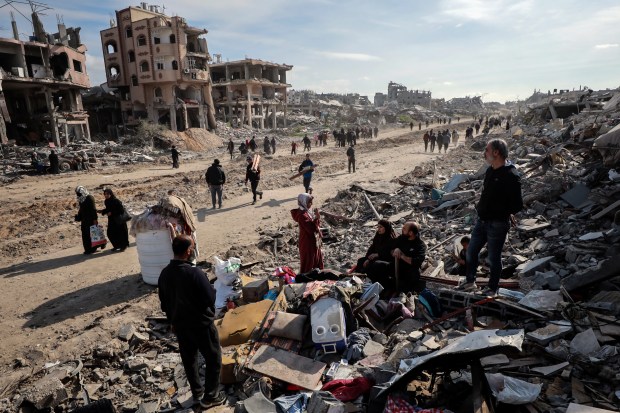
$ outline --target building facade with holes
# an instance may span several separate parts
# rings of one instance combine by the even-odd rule
[[[212,98],[212,88],[208,64],[211,59],[205,37],[207,30],[189,26],[184,18],[177,16],[169,17],[161,12],[159,7],[141,3],[141,7],[130,7],[116,12],[116,20],[111,22],[111,27],[100,32],[108,86],[115,89],[121,99],[122,122],[129,125],[138,123],[142,119],[165,125],[175,132],[194,127],[212,129],[216,127],[214,108]]]

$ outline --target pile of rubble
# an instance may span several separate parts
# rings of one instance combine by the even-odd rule
[[[222,381],[228,392],[227,405],[236,411],[381,412],[468,412],[472,411],[576,413],[618,411],[620,404],[620,356],[618,352],[620,320],[620,174],[613,169],[618,150],[611,146],[593,150],[594,141],[620,124],[620,108],[611,105],[601,113],[583,112],[565,120],[569,126],[522,122],[508,131],[477,137],[431,163],[420,166],[392,182],[356,183],[322,205],[326,267],[337,269],[295,274],[281,264],[296,262],[297,229],[291,225],[263,230],[257,247],[265,251],[261,263],[246,263],[232,292],[231,304],[217,323],[223,350]],[[157,412],[192,411],[192,398],[177,351],[177,344],[164,316],[158,312],[138,326],[124,325],[112,340],[86,352],[80,360],[43,366],[27,381],[15,386],[12,398],[0,401],[2,409],[11,412],[30,408],[66,411],[94,402],[112,404],[123,411]],[[504,251],[505,266],[497,298],[454,290],[460,277],[453,275],[455,244],[471,231],[485,167],[480,156],[488,138],[504,137],[511,148],[511,160],[521,172],[525,208],[515,229],[510,231]],[[384,218],[399,226],[410,219],[422,223],[422,237],[428,248],[422,276],[430,289],[419,295],[383,297],[381,284],[371,283],[348,269],[365,253],[377,219]],[[483,258],[477,283],[484,286],[488,269]],[[17,367],[27,364],[26,360],[16,360]]]

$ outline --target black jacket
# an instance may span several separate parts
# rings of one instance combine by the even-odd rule
[[[80,221],[84,225],[91,226],[94,222],[98,220],[97,212],[94,198],[92,195],[88,195],[83,202],[79,204],[79,208],[78,213],[75,218],[76,221]]]
[[[189,327],[213,323],[215,308],[216,291],[210,283],[207,277],[201,269],[191,266],[188,262],[174,259],[162,271],[158,281],[159,295],[161,306],[171,324],[176,327]]]
[[[399,266],[401,275],[408,275],[416,279],[420,277],[420,268],[424,261],[427,247],[425,243],[417,236],[414,240],[410,240],[405,236],[398,236],[395,241],[395,248],[400,249],[405,256],[412,258],[412,263],[409,264],[400,259]]]
[[[353,147],[349,147],[346,152],[346,154],[349,158],[354,159],[355,157],[355,149]]]
[[[512,164],[495,169],[489,166],[485,175],[481,196],[476,208],[479,217],[483,220],[508,220],[510,215],[521,211],[523,207],[520,178],[517,174],[516,169]]]
[[[220,164],[213,163],[207,170],[205,176],[207,184],[212,185],[221,185],[225,184],[226,179],[225,174]]]
[[[247,183],[248,179],[251,182],[258,182],[260,179],[260,175],[261,171],[259,166],[256,170],[252,170],[252,164],[248,164],[246,168],[246,175],[245,179]]]

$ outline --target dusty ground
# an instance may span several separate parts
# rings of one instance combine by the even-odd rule
[[[266,195],[255,205],[250,205],[251,195],[244,190],[245,159],[240,156],[232,160],[223,152],[205,155],[205,160],[182,164],[177,171],[166,165],[133,166],[129,168],[70,173],[57,176],[27,177],[1,188],[0,207],[0,290],[3,298],[0,302],[0,396],[8,394],[24,372],[12,371],[15,358],[26,358],[35,370],[47,361],[64,360],[83,354],[97,341],[106,342],[115,335],[120,325],[130,322],[142,323],[145,317],[158,311],[159,305],[155,288],[142,283],[135,244],[123,253],[112,253],[109,248],[92,256],[82,255],[79,224],[72,221],[77,208],[73,191],[76,185],[83,185],[93,193],[99,205],[103,204],[102,188],[109,185],[135,213],[156,201],[172,187],[190,203],[198,218],[198,236],[202,259],[212,260],[212,256],[236,249],[244,260],[260,259],[260,252],[254,246],[258,238],[257,229],[277,227],[291,223],[289,210],[296,207],[296,197],[303,189],[300,177],[292,182],[288,178],[304,156],[299,150],[297,156],[290,156],[290,143],[280,142],[276,156],[263,158],[261,186]],[[416,166],[438,155],[423,152],[420,132],[407,129],[382,130],[379,139],[364,140],[356,147],[357,173],[347,174],[344,148],[334,148],[332,139],[326,148],[312,148],[312,160],[320,165],[312,179],[316,206],[354,182],[387,181],[411,171]],[[220,159],[227,174],[224,209],[212,211],[203,176],[213,157]],[[445,125],[459,130],[460,136],[464,136],[465,121],[459,125]]]

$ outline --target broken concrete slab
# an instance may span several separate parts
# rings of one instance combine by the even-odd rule
[[[545,345],[566,335],[572,331],[572,326],[570,322],[565,320],[561,320],[557,321],[550,321],[548,325],[533,331],[526,334],[526,337],[530,340],[542,345]]]
[[[565,413],[613,413],[613,411],[612,410],[602,409],[584,405],[577,404],[575,403],[570,403]]]
[[[365,345],[363,351],[364,356],[367,357],[372,356],[376,354],[382,354],[385,350],[384,346],[372,340],[369,340]]]
[[[577,184],[571,189],[560,196],[563,200],[570,204],[573,207],[579,209],[588,202],[588,196],[590,193],[590,189],[586,186],[582,184]]]
[[[618,200],[598,213],[592,216],[591,219],[597,220],[615,211],[620,208],[620,200]]]
[[[533,275],[535,271],[543,269],[546,264],[555,258],[554,256],[547,256],[542,258],[541,258],[521,264],[517,266],[516,271],[522,276],[527,277]]]
[[[588,355],[601,349],[600,345],[592,328],[591,328],[583,332],[576,334],[572,341],[570,343],[570,353],[575,354]]]
[[[620,255],[616,255],[608,259],[599,262],[597,266],[580,271],[577,272],[566,277],[562,280],[562,284],[567,291],[572,291],[604,280],[616,276],[620,273]]]
[[[135,326],[132,324],[127,324],[120,327],[118,334],[117,332],[117,337],[125,341],[129,341],[137,330]]]
[[[531,368],[531,371],[539,373],[546,377],[554,374],[562,370],[566,367],[569,366],[569,362],[564,362],[562,363],[561,363],[549,366],[546,366]]]
[[[319,383],[326,364],[283,350],[267,345],[260,347],[252,358],[248,363],[248,368],[266,376],[272,377],[310,390],[315,389]]]
[[[599,232],[591,232],[583,235],[578,238],[580,241],[584,241],[595,240],[603,237],[603,232],[597,231]]]
[[[37,410],[56,407],[67,399],[69,395],[62,382],[57,377],[45,376],[36,382],[22,394],[23,400],[32,403]]]
[[[526,294],[526,296],[517,303],[526,306],[535,310],[555,310],[558,304],[564,302],[562,295],[560,291],[538,290],[533,290]]]
[[[501,365],[506,365],[510,363],[510,359],[504,354],[497,354],[495,355],[488,356],[486,357],[482,357],[480,360],[481,365],[484,367],[496,366]]]

